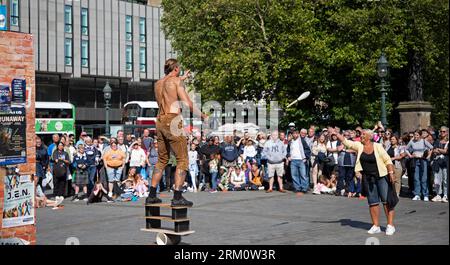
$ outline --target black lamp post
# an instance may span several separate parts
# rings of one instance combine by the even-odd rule
[[[381,113],[381,121],[384,126],[388,125],[387,124],[386,112],[385,99],[386,91],[387,93],[385,79],[388,73],[388,67],[389,65],[384,53],[384,51],[379,59],[378,58],[377,65],[377,71],[378,75],[381,79]]]
[[[103,89],[104,96],[105,102],[105,107],[106,113],[105,117],[106,125],[105,131],[105,135],[108,139],[110,136],[109,115],[110,105],[109,103],[111,99],[112,95],[112,90],[110,86],[109,85],[109,81],[107,81],[105,86]]]

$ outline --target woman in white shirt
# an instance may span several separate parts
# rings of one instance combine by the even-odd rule
[[[332,135],[330,140],[327,142],[327,146],[328,156],[332,156],[334,159],[335,166],[331,168],[328,168],[329,172],[337,171],[337,169],[338,155],[340,151],[338,147],[338,140],[336,135]],[[342,151],[342,147],[343,147],[342,145],[341,149]]]
[[[244,190],[246,187],[245,177],[245,173],[242,171],[240,167],[235,167],[237,168],[231,167],[229,172],[230,186],[231,190],[236,191]]]
[[[245,146],[243,151],[244,161],[246,164],[248,161],[252,162],[254,161],[257,154],[257,151],[254,145],[254,141],[252,139],[248,139]]]
[[[133,143],[129,152],[129,158],[130,168],[133,167],[137,168],[136,169],[136,171],[139,175],[141,173],[141,169],[145,167],[148,163],[147,157],[145,151],[140,147],[138,142],[133,142]],[[146,175],[145,178],[146,180]]]
[[[196,150],[196,146],[195,144],[191,144],[191,148],[189,152],[188,151],[189,165],[189,171],[191,178],[192,184],[192,188],[187,190],[189,190],[194,192],[198,192],[197,191],[196,179],[199,172],[198,166],[197,161],[198,163],[198,153]]]

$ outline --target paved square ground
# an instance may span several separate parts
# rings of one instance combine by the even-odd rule
[[[366,231],[371,227],[367,201],[354,198],[337,197],[329,195],[317,195],[307,194],[298,198],[292,191],[284,194],[278,192],[268,193],[261,191],[245,191],[243,192],[220,192],[212,194],[206,192],[186,193],[186,197],[195,203],[193,208],[188,211],[188,215],[191,219],[191,228],[197,232],[181,239],[183,244],[228,245],[245,244],[293,245],[300,244],[365,244],[369,236]],[[74,203],[68,201],[64,202],[65,207],[61,210],[37,209],[37,243],[57,245],[66,243],[67,238],[76,237],[82,245],[111,244],[132,244],[147,245],[155,243],[155,234],[139,231],[145,226],[144,213],[144,198],[136,202],[128,202],[104,203],[87,205],[82,201]],[[382,233],[375,236],[381,244],[406,244],[410,245],[449,244],[449,203],[414,202],[407,198],[401,198],[397,208],[395,222],[397,233],[390,237]],[[163,192],[163,202],[170,202],[172,193]],[[383,231],[387,222],[382,212],[380,221]]]

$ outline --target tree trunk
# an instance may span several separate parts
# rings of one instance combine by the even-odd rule
[[[412,56],[410,56],[409,71],[408,83],[409,95],[411,101],[423,101],[423,60],[420,55],[419,56],[417,52],[413,52]]]

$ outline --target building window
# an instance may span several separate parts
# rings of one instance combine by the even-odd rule
[[[72,66],[72,39],[70,38],[66,38],[65,41],[65,50],[64,48],[65,54],[65,65],[68,66]]]
[[[88,9],[86,8],[82,8],[81,11],[81,29],[82,35],[88,36],[87,35],[89,34],[88,26],[89,28],[88,21]]]
[[[146,19],[144,18],[140,18],[140,42],[142,43],[146,43]]]
[[[81,66],[85,68],[89,67],[89,44],[88,40],[82,40],[81,47]]]
[[[128,16],[127,14],[126,19],[126,40],[128,41],[132,41],[133,34],[132,33],[132,16]]]
[[[72,6],[68,5],[65,6],[65,11],[64,15],[65,19],[65,32],[68,33],[72,33]]]
[[[133,65],[133,46],[131,45],[127,45],[126,48],[126,70],[128,71],[132,71]]]
[[[11,20],[11,26],[19,26],[19,0],[11,0],[11,16],[10,14]]]
[[[145,74],[146,70],[146,47],[140,47],[140,72],[144,72]]]

